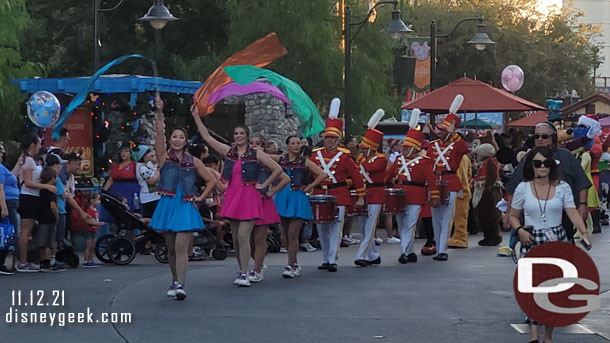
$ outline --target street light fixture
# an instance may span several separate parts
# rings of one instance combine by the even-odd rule
[[[460,24],[467,21],[479,21],[477,27],[477,31],[468,43],[474,45],[475,49],[479,51],[484,51],[488,45],[496,44],[490,38],[486,32],[486,26],[483,22],[484,20],[483,16],[478,18],[465,18],[459,21],[449,33],[445,34],[436,34],[436,22],[432,20],[430,27],[430,91],[434,90],[434,82],[433,84],[436,68],[436,42],[437,38],[446,38],[452,35],[457,29]]]
[[[152,26],[156,29],[161,29],[166,25],[168,21],[175,21],[180,19],[174,17],[164,5],[162,0],[155,0],[154,4],[153,4],[146,15],[138,20],[146,21],[150,21]],[[101,42],[99,36],[99,12],[108,12],[116,10],[123,4],[124,0],[120,0],[113,8],[100,8],[100,0],[94,0],[93,12],[94,20],[93,40],[94,50],[94,55],[93,74],[99,69],[100,53]]]
[[[400,18],[400,12],[397,8],[398,0],[391,1],[379,1],[370,9],[367,15],[363,20],[353,23],[351,21],[351,9],[347,5],[345,9],[345,28],[343,32],[345,46],[344,79],[344,108],[345,130],[345,136],[349,138],[351,121],[350,102],[351,98],[350,85],[351,76],[350,72],[351,62],[351,49],[352,43],[364,25],[377,7],[386,4],[394,4],[394,9],[392,12],[392,19],[389,24],[384,30],[393,40],[398,41],[403,35],[412,31]],[[358,26],[358,28],[352,37],[350,28],[353,26]]]
[[[163,4],[163,0],[155,0],[154,4],[151,6],[146,15],[137,20],[144,21],[149,21],[152,27],[159,30],[165,27],[169,21],[175,21],[179,20],[170,13],[168,8]]]

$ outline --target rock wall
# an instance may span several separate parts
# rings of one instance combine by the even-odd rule
[[[262,135],[268,140],[274,140],[283,151],[286,148],[285,141],[288,136],[293,135],[300,136],[300,122],[297,116],[291,111],[290,106],[286,104],[281,100],[267,93],[255,93],[242,96],[240,100],[244,102],[245,106],[245,123],[250,130],[251,136]]]

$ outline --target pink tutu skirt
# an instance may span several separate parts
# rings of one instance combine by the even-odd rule
[[[243,185],[241,174],[241,161],[237,160],[233,169],[231,179],[227,188],[219,216],[224,218],[243,221],[260,219],[263,218],[263,204],[260,193],[256,189],[254,185]]]
[[[261,219],[255,221],[255,225],[259,226],[263,225],[267,225],[276,224],[281,222],[281,220],[274,202],[273,198],[267,198],[266,196],[262,198],[262,204],[263,210]]]

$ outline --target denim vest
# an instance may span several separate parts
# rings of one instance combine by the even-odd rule
[[[158,194],[170,196],[175,196],[179,185],[184,201],[193,201],[197,196],[197,189],[195,185],[196,173],[196,168],[194,164],[194,158],[189,154],[185,154],[181,163],[169,157],[169,153],[163,166],[160,171],[160,179],[156,191]]]
[[[260,165],[257,159],[257,150],[248,147],[245,153],[241,156],[238,155],[236,146],[227,153],[222,173],[222,180],[227,181],[231,179],[233,169],[238,159],[241,159],[242,179],[243,184],[254,185],[258,182],[260,169]]]
[[[306,158],[302,156],[297,157],[297,159],[293,161],[289,161],[288,155],[282,155],[279,160],[279,164],[288,175],[288,170],[290,171],[289,176],[290,174],[291,181],[290,185],[292,190],[302,190],[307,185],[308,170],[306,167]]]

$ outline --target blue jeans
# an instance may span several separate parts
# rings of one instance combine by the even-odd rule
[[[303,228],[302,237],[305,239],[311,239],[313,231],[312,225],[312,221],[308,221],[304,226]]]
[[[6,200],[7,208],[8,206],[9,218],[10,222],[14,225],[14,236],[15,238],[19,237],[20,229],[20,216],[18,212],[19,202],[18,198],[13,200]],[[17,239],[15,239],[14,243],[15,255],[17,252]]]

